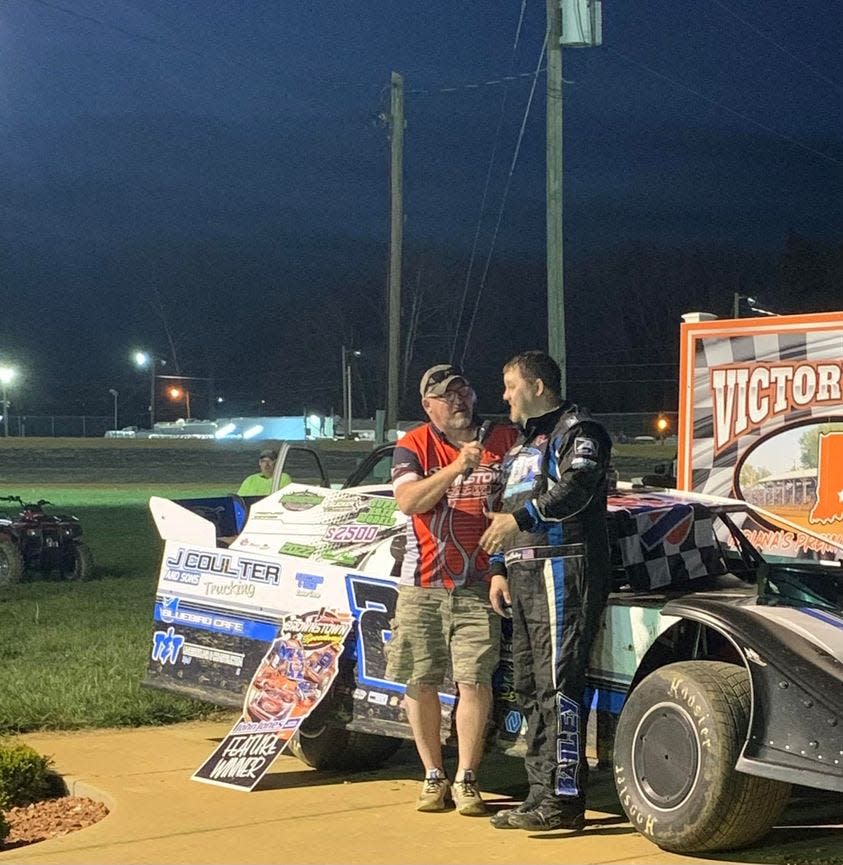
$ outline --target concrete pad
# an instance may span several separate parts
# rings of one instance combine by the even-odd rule
[[[446,863],[689,863],[701,860],[665,853],[629,826],[617,802],[610,776],[603,774],[593,778],[588,825],[583,832],[528,833],[493,829],[485,818],[466,818],[454,812],[424,814],[414,811],[420,773],[412,750],[405,749],[384,769],[357,775],[315,772],[290,756],[282,755],[254,792],[246,793],[191,781],[190,776],[229,729],[226,723],[192,723],[165,727],[28,735],[21,738],[40,752],[51,756],[76,793],[106,800],[112,812],[97,825],[65,837],[0,853],[0,863],[75,865],[106,863],[257,863]],[[525,789],[522,761],[494,753],[483,764],[480,784],[491,807],[511,804],[507,792]],[[774,852],[768,845],[738,856],[712,856],[715,860],[765,863],[793,861],[795,832],[779,837]],[[843,829],[839,826],[802,837],[812,850],[843,849]]]

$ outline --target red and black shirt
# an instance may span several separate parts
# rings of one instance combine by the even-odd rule
[[[477,544],[489,523],[483,512],[496,510],[502,490],[501,469],[503,456],[516,440],[516,430],[508,424],[494,424],[484,438],[481,462],[468,478],[459,475],[439,502],[430,511],[412,515],[407,524],[407,546],[400,579],[402,585],[452,588],[488,582],[488,557]],[[460,452],[439,429],[428,423],[409,432],[397,443],[393,458],[392,479],[394,490],[404,483],[428,477],[456,460]]]

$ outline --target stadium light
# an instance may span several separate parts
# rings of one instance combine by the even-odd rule
[[[16,369],[4,366],[0,368],[0,388],[2,388],[2,405],[3,415],[4,437],[8,437],[9,433],[9,407],[7,395],[7,385],[11,383],[16,376]]]

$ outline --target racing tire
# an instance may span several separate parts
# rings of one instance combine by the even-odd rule
[[[308,724],[307,719],[290,741],[289,750],[302,762],[315,769],[325,771],[329,770],[357,772],[378,768],[404,744],[402,739],[371,734],[314,723]]]
[[[24,561],[20,551],[16,544],[12,541],[7,539],[2,539],[0,542],[0,587],[11,585],[20,582],[24,573]]]
[[[63,572],[64,577],[69,580],[78,581],[89,580],[93,572],[94,562],[92,551],[89,546],[83,542],[79,541],[74,544],[74,551],[73,566],[71,570]]]
[[[721,662],[691,661],[670,664],[651,673],[632,691],[619,718],[614,745],[614,776],[620,802],[632,826],[663,849],[680,854],[731,850],[747,846],[764,836],[780,816],[790,797],[790,784],[740,773],[734,768],[746,738],[751,708],[750,682],[745,668]]]

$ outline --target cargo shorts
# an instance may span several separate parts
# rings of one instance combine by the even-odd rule
[[[491,685],[492,676],[499,663],[501,631],[500,618],[491,607],[486,584],[474,587],[450,589],[407,586],[399,586],[395,616],[392,622],[392,637],[386,645],[387,666],[386,678],[400,683],[439,685],[444,681],[450,660],[454,682],[469,684]]]

